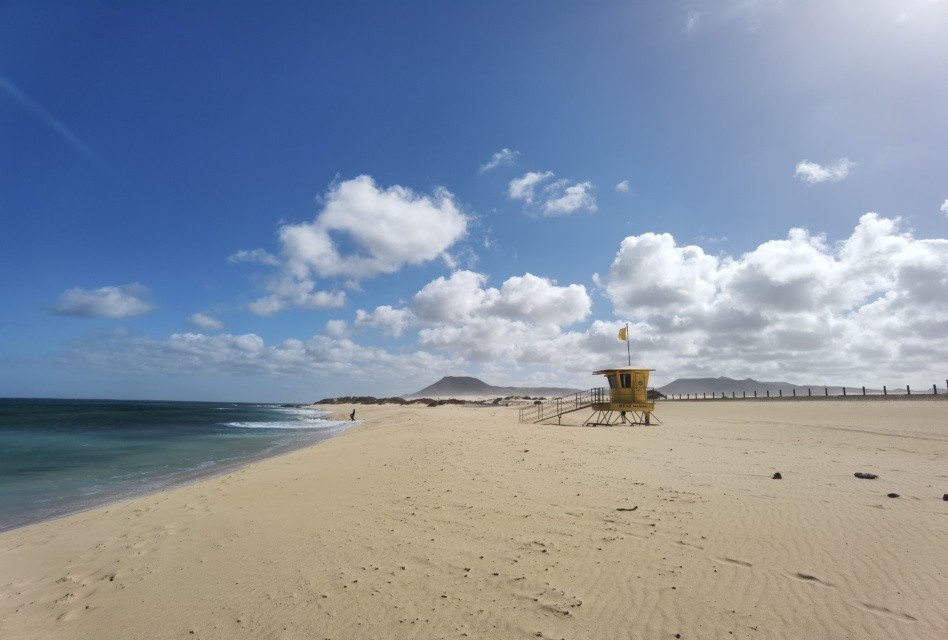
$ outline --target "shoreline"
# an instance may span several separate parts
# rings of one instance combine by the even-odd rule
[[[126,487],[93,500],[87,505],[70,508],[65,512],[47,516],[41,516],[37,519],[8,527],[0,526],[0,534],[15,531],[25,527],[56,521],[76,515],[128,501],[144,498],[207,481],[239,470],[244,467],[255,463],[289,454],[297,450],[317,446],[323,442],[344,432],[342,431],[314,442],[300,443],[274,448],[267,452],[251,456],[235,461],[217,463],[204,469],[196,469],[180,472],[172,477],[154,481],[145,486],[137,488]]]
[[[282,456],[297,450],[315,446],[347,430],[350,426],[329,429],[326,435],[318,434],[312,441],[273,445],[269,448],[243,457],[204,462],[201,466],[180,470],[168,476],[151,479],[137,486],[123,485],[111,486],[99,493],[83,496],[75,496],[69,501],[47,513],[33,513],[28,520],[10,525],[0,524],[0,533],[15,531],[21,528],[58,520],[115,504],[146,497],[209,480],[233,472],[253,463]],[[325,420],[347,424],[349,419],[339,418],[331,421],[332,412],[325,407],[319,407],[315,409],[322,412]],[[297,405],[297,408],[310,409],[308,405]],[[288,405],[272,405],[287,408],[295,408]],[[208,406],[220,403],[207,402]]]
[[[937,596],[948,589],[944,518],[948,513],[943,462],[948,452],[942,405],[866,404],[830,402],[813,412],[813,404],[670,403],[656,408],[665,426],[593,428],[517,423],[517,408],[364,406],[359,425],[316,445],[247,465],[223,476],[114,505],[0,534],[0,635],[21,638],[218,638],[663,637],[783,638],[798,637],[929,638],[946,634],[948,619]],[[877,481],[853,478],[856,470],[877,473]]]

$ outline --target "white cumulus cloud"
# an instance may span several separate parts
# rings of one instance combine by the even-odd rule
[[[948,215],[948,199],[945,199],[940,208],[940,211]]]
[[[682,307],[705,304],[714,296],[719,259],[705,253],[701,247],[692,245],[679,247],[670,233],[657,234],[649,232],[638,236],[629,236],[622,241],[607,278],[603,279],[595,274],[594,281],[605,289],[620,313],[634,315],[641,310],[671,312]]]
[[[326,335],[335,338],[343,338],[347,336],[348,332],[348,323],[344,320],[334,319],[326,322],[326,327],[325,331]]]
[[[92,290],[76,287],[67,290],[60,295],[53,311],[58,314],[85,317],[123,318],[145,314],[154,308],[148,299],[149,292],[147,288],[137,283],[118,286],[107,286]]]
[[[228,262],[235,263],[246,262],[271,266],[275,266],[279,264],[279,259],[261,248],[251,250],[240,250],[227,257]]]
[[[373,312],[367,312],[361,309],[356,311],[355,325],[359,327],[367,327],[379,329],[385,335],[400,337],[412,321],[412,314],[410,310],[404,309],[396,309],[389,305],[378,306]]]
[[[592,193],[593,185],[589,181],[566,186],[565,181],[556,187],[543,205],[543,211],[547,214],[557,214],[572,213],[581,209],[592,211],[597,211],[595,199]]]
[[[615,185],[615,191],[622,193],[627,193],[631,190],[630,181],[627,179],[621,181]]]
[[[584,286],[576,284],[560,286],[551,280],[527,273],[522,276],[512,276],[502,283],[499,294],[493,305],[492,312],[506,318],[546,324],[551,323],[561,326],[575,323],[585,319],[591,312],[591,300]]]
[[[189,322],[195,327],[206,330],[218,330],[223,329],[223,322],[217,318],[205,313],[196,313],[189,317]]]
[[[553,176],[553,172],[547,171],[545,172],[528,172],[519,178],[511,180],[508,187],[508,195],[511,199],[522,200],[530,205],[534,200],[536,188],[542,183]]]
[[[582,321],[591,313],[591,300],[583,285],[559,286],[553,281],[530,274],[508,278],[499,289],[486,286],[486,275],[469,271],[457,271],[448,278],[439,278],[431,282],[414,296],[411,305],[419,330],[419,344],[424,347],[462,356],[467,360],[491,366],[509,367],[502,377],[507,378],[511,373],[509,368],[527,362],[550,362],[551,357],[560,358],[550,351],[570,332],[564,334],[562,327]]]
[[[948,321],[948,239],[918,239],[900,229],[900,222],[870,213],[863,216],[849,238],[835,244],[804,229],[791,229],[785,239],[769,241],[738,257],[708,255],[698,246],[679,246],[669,234],[644,234],[624,239],[607,275],[593,278],[613,303],[617,314],[640,322],[640,331],[655,338],[663,365],[681,372],[774,376],[791,371],[812,381],[860,375],[865,382],[875,375],[934,373],[933,363],[948,355],[948,340],[944,339]]]
[[[383,349],[361,345],[343,336],[317,335],[307,339],[292,338],[268,345],[263,338],[253,333],[237,335],[225,334],[177,333],[161,339],[132,335],[126,332],[114,332],[108,335],[96,334],[73,344],[68,357],[69,364],[84,369],[98,368],[110,372],[146,372],[150,375],[163,375],[180,377],[210,375],[239,376],[261,376],[265,378],[295,378],[302,376],[321,378],[331,385],[339,380],[383,383],[388,388],[396,381],[398,392],[405,393],[413,389],[408,385],[430,384],[432,372],[459,370],[465,365],[460,359],[421,351],[392,353]]]
[[[335,185],[325,197],[325,206],[313,222],[284,226],[280,230],[284,258],[290,271],[296,275],[313,273],[325,277],[369,278],[384,273],[393,273],[407,265],[418,265],[438,258],[467,231],[467,218],[458,208],[451,193],[437,188],[432,196],[418,195],[406,187],[396,186],[381,190],[370,176],[363,175]],[[332,234],[344,235],[356,248],[348,253],[341,252]]]
[[[567,325],[583,320],[590,314],[591,301],[584,286],[575,284],[563,287],[550,280],[527,273],[523,276],[515,276],[506,280],[499,289],[484,286],[487,279],[485,275],[469,271],[457,271],[448,278],[440,277],[426,285],[412,300],[412,308],[419,322],[428,324],[469,322],[475,319],[488,317],[560,326]]]
[[[816,184],[826,182],[839,182],[847,177],[851,168],[856,164],[845,157],[827,166],[823,166],[819,164],[805,159],[801,161],[796,165],[795,176],[796,177],[810,184]]]
[[[522,200],[527,208],[536,203],[542,215],[552,215],[572,213],[581,209],[596,211],[597,207],[593,193],[594,186],[589,181],[572,183],[564,179],[549,181],[555,175],[550,171],[543,172],[528,172],[519,178],[513,179],[508,186],[508,198],[515,200]]]
[[[284,276],[271,282],[269,286],[271,293],[254,301],[248,305],[249,310],[258,315],[267,316],[272,315],[289,307],[296,307],[306,309],[314,309],[337,308],[344,306],[346,301],[346,294],[342,291],[314,291],[315,283],[312,279],[306,278],[295,279],[291,277]]]
[[[453,194],[444,189],[438,188],[430,195],[420,195],[403,186],[379,188],[370,176],[363,175],[333,185],[323,199],[323,208],[312,222],[285,225],[278,230],[281,249],[279,262],[280,274],[268,282],[269,294],[251,304],[251,311],[265,315],[275,313],[286,307],[320,308],[341,306],[346,300],[343,292],[318,290],[318,280],[342,278],[352,282],[398,271],[406,266],[419,265],[439,258],[450,259],[448,249],[466,234],[468,219],[455,202]]]
[[[479,173],[485,173],[503,165],[513,165],[516,161],[519,155],[519,151],[503,148],[501,151],[494,153],[489,161],[480,167]]]

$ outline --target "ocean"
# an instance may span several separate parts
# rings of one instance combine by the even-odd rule
[[[356,423],[327,420],[324,411],[275,405],[229,403],[24,399],[0,399],[0,531],[58,517],[116,501],[188,483],[212,475],[216,475],[255,460],[319,442]]]

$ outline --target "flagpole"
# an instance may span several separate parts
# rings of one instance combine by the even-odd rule
[[[627,347],[628,361],[628,365],[631,366],[630,343],[628,329],[628,323],[626,323],[626,332],[625,332]]]

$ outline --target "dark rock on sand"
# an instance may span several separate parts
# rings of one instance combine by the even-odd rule
[[[772,477],[774,479],[782,479],[782,476],[780,472],[775,472]]]
[[[892,498],[896,498],[900,497],[899,494],[895,493],[891,493],[887,494],[887,497]]]
[[[860,472],[853,473],[856,478],[863,479],[868,479],[873,480],[879,478],[876,474]]]

